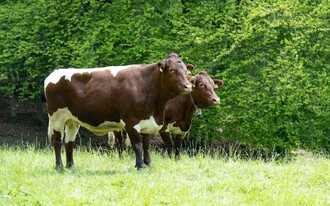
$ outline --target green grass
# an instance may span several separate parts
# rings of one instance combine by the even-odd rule
[[[323,157],[299,157],[294,160],[283,162],[273,161],[265,162],[256,160],[224,159],[215,159],[208,156],[202,156],[190,157],[183,155],[180,161],[171,160],[159,154],[152,153],[153,166],[138,172],[134,167],[134,156],[126,153],[121,160],[115,152],[106,154],[97,151],[75,150],[75,157],[76,169],[60,172],[54,171],[54,152],[50,149],[37,150],[32,147],[24,149],[5,147],[0,147],[0,205],[286,205],[330,205],[330,160]]]

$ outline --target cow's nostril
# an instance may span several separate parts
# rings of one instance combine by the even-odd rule
[[[214,104],[220,104],[220,98],[214,98],[213,100]]]
[[[186,84],[188,85],[183,85],[183,92],[182,90],[183,93],[187,93],[192,91],[192,85],[190,84]]]
[[[186,85],[184,85],[184,88],[190,90],[192,89],[192,85],[190,84]]]

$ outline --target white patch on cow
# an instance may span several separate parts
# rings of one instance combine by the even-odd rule
[[[169,132],[173,134],[182,136],[184,137],[190,129],[190,127],[188,131],[183,131],[179,128],[181,127],[176,127],[173,125],[177,122],[175,122],[173,123],[168,124],[166,131],[167,132]]]
[[[129,67],[130,66],[132,65],[127,65],[125,66],[116,66],[104,67],[107,68],[109,71],[110,69],[111,74],[115,77],[119,71],[120,71]]]
[[[74,141],[79,130],[80,126],[80,125],[76,123],[76,122],[72,120],[68,120],[66,123],[65,130],[65,143],[67,143],[71,141]]]
[[[121,119],[119,123],[117,122],[106,121],[98,125],[97,127],[93,126],[83,123],[81,123],[81,125],[97,135],[102,136],[108,133],[109,132],[116,131],[120,131],[124,129],[125,127],[125,123]]]
[[[107,142],[110,147],[113,148],[115,147],[115,139],[116,141],[115,136],[113,132],[109,132],[108,135],[108,142]]]
[[[44,85],[44,89],[50,83],[54,83],[54,84],[58,83],[61,78],[65,76],[65,80],[67,80],[71,81],[71,79],[74,74],[81,73],[81,74],[87,72],[89,73],[99,71],[103,71],[107,70],[111,72],[111,74],[115,77],[119,71],[120,71],[131,66],[132,65],[128,65],[124,66],[111,66],[98,68],[82,69],[69,68],[67,69],[58,69],[52,72],[45,80]]]
[[[138,124],[134,126],[134,130],[135,128],[137,132],[144,134],[156,135],[158,132],[162,127],[162,125],[158,125],[155,120],[153,116],[149,117],[151,118],[145,120],[141,120]]]
[[[54,115],[49,116],[48,136],[49,138],[54,134],[54,130],[61,133],[61,137],[63,140],[64,135],[64,131],[66,135],[65,142],[74,141],[80,125],[84,127],[95,134],[100,136],[112,131],[120,131],[124,129],[125,125],[125,124],[121,119],[119,123],[118,122],[114,122],[106,121],[102,123],[97,126],[93,126],[88,124],[81,121],[76,117],[72,115],[72,114],[67,107],[65,108],[61,108],[52,114]]]

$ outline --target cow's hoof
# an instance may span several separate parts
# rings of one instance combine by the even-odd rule
[[[144,162],[146,166],[150,166],[151,165],[151,161],[150,160],[148,161],[144,161]]]
[[[63,165],[56,165],[55,168],[55,170],[59,172],[63,172],[64,170],[64,169]]]
[[[74,170],[75,168],[73,164],[68,164],[70,165],[66,165],[66,168],[70,170]]]
[[[135,165],[135,167],[139,170],[147,168],[146,167],[146,165],[145,164],[141,164],[139,165]]]

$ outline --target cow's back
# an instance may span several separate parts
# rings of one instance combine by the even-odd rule
[[[49,116],[51,116],[62,108],[64,115],[60,115],[62,119],[65,115],[68,119],[73,119],[81,125],[93,130],[91,126],[96,127],[105,122],[121,122],[121,116],[125,116],[125,111],[129,111],[129,106],[136,104],[137,99],[134,89],[138,88],[139,82],[137,81],[141,75],[141,72],[135,72],[138,70],[134,69],[139,66],[137,65],[132,66],[120,67],[120,70],[116,67],[108,67],[100,69],[60,69],[55,71],[46,78],[45,83],[45,91]],[[115,72],[112,71],[113,68],[115,68]],[[135,82],[131,80],[135,78]],[[144,83],[147,81],[144,78]]]

